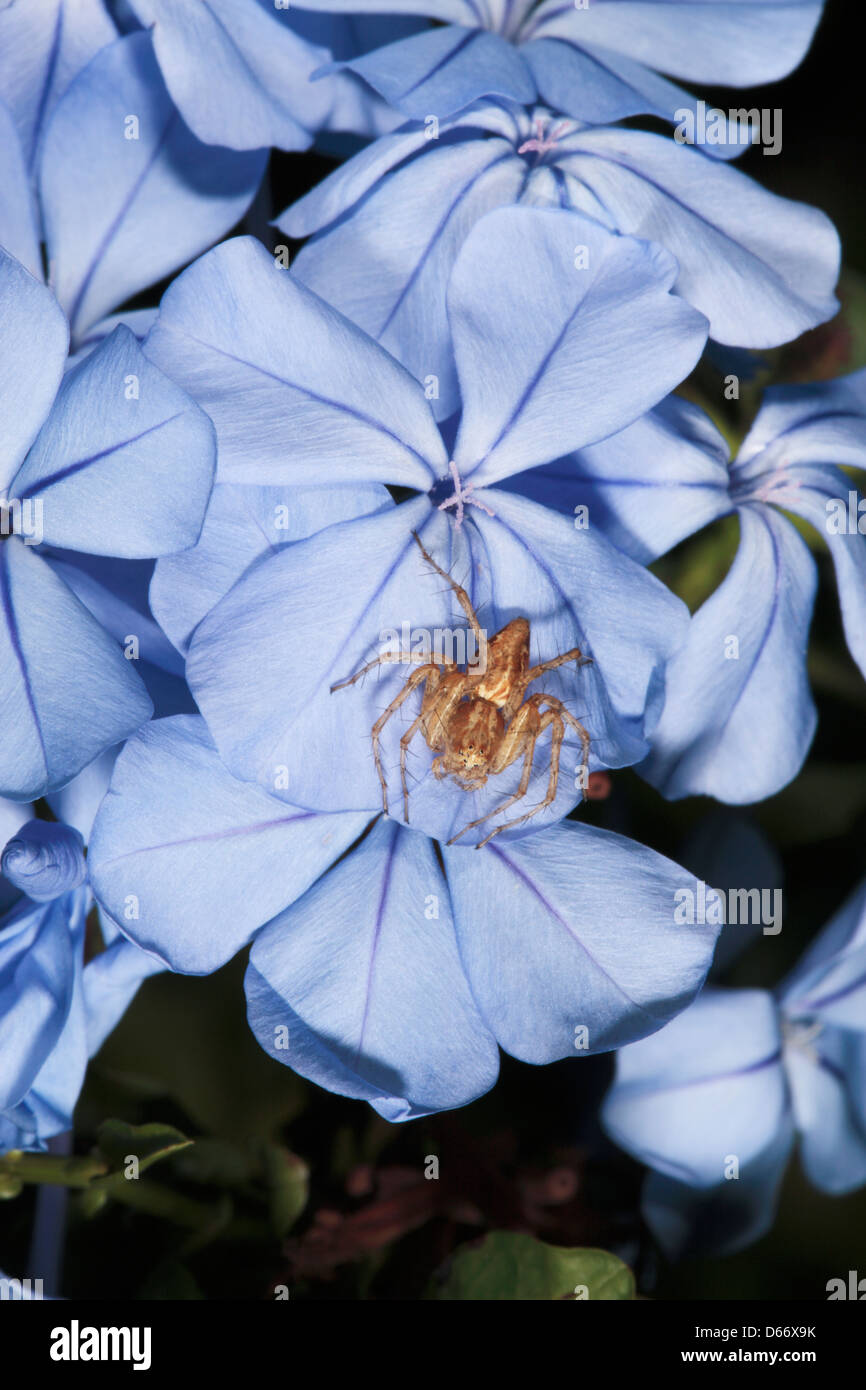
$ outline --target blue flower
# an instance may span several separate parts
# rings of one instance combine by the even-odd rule
[[[20,827],[4,848],[0,862],[0,887],[18,888],[22,895],[0,918],[0,1151],[11,1148],[44,1148],[46,1139],[69,1128],[88,1061],[119,1019],[143,979],[161,968],[161,963],[133,946],[106,917],[101,918],[104,949],[85,965],[85,937],[91,897],[86,886],[82,833],[68,825],[32,820]]]
[[[103,320],[113,309],[184,264],[225,234],[247,210],[265,170],[267,150],[239,151],[203,144],[182,120],[163,83],[149,34],[138,33],[109,42],[68,82],[47,119],[42,115],[43,135],[38,158],[24,147],[20,105],[0,77],[0,95],[13,103],[9,109],[0,99],[0,172],[4,193],[0,209],[0,244],[41,280],[43,240],[52,287],[69,320],[75,349],[100,341],[114,324]],[[147,311],[137,311],[124,318],[141,336],[153,316]],[[0,14],[0,45],[6,16],[20,13],[18,5]],[[33,94],[28,85],[26,111]]]
[[[11,257],[0,251],[0,400],[4,421],[0,463],[0,794],[25,801],[64,784],[106,748],[122,740],[150,716],[151,703],[132,663],[57,573],[53,551],[138,558],[153,557],[189,546],[198,536],[211,488],[215,454],[212,426],[202,411],[143,355],[133,335],[122,326],[65,376],[68,326],[54,297]]]
[[[729,447],[707,417],[695,407],[673,398],[619,435],[512,482],[514,489],[570,515],[584,505],[618,546],[645,564],[717,517],[736,512],[740,528],[739,550],[725,580],[692,617],[688,639],[669,665],[666,707],[652,738],[653,752],[640,771],[670,798],[703,793],[737,805],[771,796],[796,775],[806,756],[817,720],[806,672],[807,643],[817,581],[816,563],[787,512],[803,519],[826,544],[834,562],[844,629],[852,656],[866,676],[866,505],[843,468],[866,466],[866,371],[817,385],[771,388],[735,460],[728,462]]]
[[[209,0],[205,3],[179,3],[175,0],[127,0],[139,22],[153,33],[155,52],[166,84],[185,121],[202,141],[239,150],[253,150],[273,146],[287,150],[305,150],[321,128],[375,134],[391,125],[386,105],[348,71],[313,82],[310,78],[335,55],[349,58],[364,50],[366,31],[375,42],[382,26],[364,16],[351,26],[336,16],[316,17],[297,14],[295,5],[275,5],[273,0]],[[409,32],[404,22],[396,24],[395,33]]]
[[[50,901],[81,886],[86,878],[83,837],[75,828],[33,819],[23,825],[17,835],[8,840],[0,856],[0,872],[10,883],[33,901],[41,903]]]
[[[572,208],[611,229],[666,245],[680,265],[674,289],[709,318],[711,336],[720,342],[765,348],[786,341],[832,316],[838,307],[832,292],[839,272],[839,240],[829,220],[818,210],[771,195],[742,173],[661,136],[633,130],[585,126],[538,109],[533,112],[497,103],[477,107],[442,125],[435,141],[425,125],[416,122],[372,145],[341,166],[277,220],[282,232],[296,238],[319,233],[297,256],[293,271],[302,281],[359,324],[419,377],[434,371],[440,378],[440,413],[447,417],[458,405],[446,301],[449,275],[468,229],[491,208],[513,204]]]
[[[830,1193],[847,1193],[866,1183],[866,883],[842,906],[774,996],[762,990],[704,990],[693,1004],[662,1031],[618,1053],[616,1080],[603,1105],[602,1120],[611,1138],[652,1169],[644,1191],[644,1215],[663,1246],[672,1256],[709,1249],[721,1254],[753,1242],[771,1226],[779,1186],[796,1137],[804,1170],[816,1187]]]
[[[208,410],[217,428],[221,481],[237,485],[397,483],[418,496],[335,525],[254,564],[194,632],[189,646],[187,679],[228,767],[294,803],[321,810],[376,809],[383,801],[370,748],[370,727],[405,680],[406,671],[384,664],[366,684],[331,696],[328,689],[364,664],[404,624],[432,635],[467,628],[467,615],[418,553],[413,530],[440,566],[466,577],[469,595],[491,635],[517,614],[532,620],[532,661],[548,660],[579,645],[594,665],[550,672],[543,691],[560,699],[589,730],[595,765],[618,766],[643,759],[662,698],[665,662],[683,636],[684,609],[654,579],[592,531],[579,533],[556,514],[489,485],[559,454],[566,442],[603,436],[688,369],[704,342],[704,320],[668,292],[675,266],[661,249],[613,235],[572,213],[506,209],[491,214],[467,239],[452,277],[450,302],[465,406],[450,458],[421,386],[376,344],[283,271],[251,240],[228,242],[187,271],[168,292],[146,350]],[[412,824],[445,841],[516,791],[519,764],[475,792],[461,792],[429,775],[432,756],[421,740],[414,751]],[[564,743],[557,798],[531,827],[563,816],[579,799],[580,742],[571,728]],[[173,569],[176,587],[161,583],[159,612],[185,611],[189,565]],[[382,747],[392,775],[399,764],[400,719],[388,726]],[[547,768],[538,759],[525,804],[541,803],[547,787]],[[575,244],[588,254],[589,269],[576,268]]]
[[[179,972],[211,972],[253,940],[246,984],[250,1026],[268,1053],[328,1090],[367,1101],[392,1122],[467,1103],[495,1084],[498,1046],[532,1064],[606,1050],[660,1027],[693,997],[709,966],[717,928],[675,925],[675,895],[688,880],[683,869],[623,837],[567,822],[524,841],[492,844],[480,851],[437,849],[427,837],[365,812],[311,812],[230,776],[201,718],[181,717],[153,722],[128,742],[120,756],[92,836],[89,862],[97,900],[131,939]]]
[[[679,109],[695,107],[690,94],[658,73],[693,82],[746,86],[764,83],[785,76],[803,58],[823,9],[823,0],[670,0],[588,0],[580,5],[568,0],[368,0],[363,10],[379,14],[428,16],[443,23],[413,37],[400,39],[347,65],[406,115],[422,118],[432,112],[443,118],[486,96],[504,97],[525,106],[538,100],[579,119],[606,123],[645,113],[672,120]],[[352,13],[355,0],[302,0],[301,9]]]

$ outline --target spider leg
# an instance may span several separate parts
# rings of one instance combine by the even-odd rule
[[[582,654],[580,648],[576,647],[564,653],[538,664],[527,671],[522,679],[525,686],[539,677],[542,673],[559,667],[573,661],[577,661],[580,665],[587,664],[592,664],[593,659]]]
[[[559,711],[551,708],[540,715],[538,729],[530,735],[533,745],[545,728],[552,725],[550,773],[547,792],[543,800],[524,814],[497,827],[476,845],[476,849],[482,848],[493,838],[504,830],[523,824],[543,810],[554,801],[558,785],[560,752],[565,730],[563,720]],[[553,698],[541,696],[538,701]]]
[[[432,663],[419,668],[410,674],[400,691],[382,713],[372,727],[371,732],[374,759],[383,795],[383,813],[388,816],[388,804],[387,785],[380,754],[380,737],[384,726],[417,686],[434,674],[438,675],[438,668]]]
[[[542,696],[542,702],[547,704],[561,716],[576,732],[581,740],[582,748],[581,777],[581,786],[585,789],[590,749],[590,735],[586,729],[568,710],[558,698],[551,696]]]
[[[401,651],[384,653],[367,663],[351,676],[330,686],[330,692],[333,693],[339,689],[347,687],[353,684],[369,671],[383,664],[392,663],[400,663],[411,664],[417,662],[430,664],[429,654],[415,653],[405,653]],[[443,658],[442,663],[451,667],[454,663],[447,658]]]
[[[417,533],[413,531],[412,535],[416,542],[426,563],[441,577],[448,583],[461,607],[466,615],[475,636],[479,652],[486,652],[486,639],[466,590],[455,581],[451,575],[440,567],[424,547]]]
[[[409,744],[421,725],[424,718],[423,709],[417,716],[407,731],[400,739],[400,766],[401,784],[403,796],[405,822],[409,824],[409,795],[406,777],[406,763]]]

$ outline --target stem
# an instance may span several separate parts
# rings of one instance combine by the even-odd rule
[[[68,1192],[65,1187],[55,1184],[46,1184],[41,1186],[36,1198],[36,1210],[28,1260],[28,1273],[31,1279],[41,1279],[45,1297],[57,1297],[61,1279]],[[68,1131],[48,1140],[49,1152],[62,1158],[67,1158],[71,1152],[72,1132]]]

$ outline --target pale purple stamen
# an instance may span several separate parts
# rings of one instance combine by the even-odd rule
[[[474,484],[463,485],[456,462],[452,460],[449,464],[449,468],[455,487],[454,493],[451,497],[439,504],[438,509],[444,510],[452,507],[456,507],[455,527],[459,530],[463,521],[465,509],[464,504],[476,506],[491,517],[496,516],[494,512],[474,497],[469,495],[474,491]]]
[[[557,145],[558,141],[566,132],[568,128],[568,122],[561,122],[551,129],[543,117],[535,117],[533,121],[535,136],[522,144],[518,149],[518,154],[537,152],[537,161]]]

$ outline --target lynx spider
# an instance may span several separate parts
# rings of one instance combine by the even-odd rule
[[[388,815],[388,791],[380,753],[380,739],[385,725],[416,688],[423,684],[422,709],[400,740],[400,768],[405,820],[409,822],[409,795],[406,777],[407,755],[412,738],[420,731],[436,756],[431,769],[438,780],[450,775],[463,790],[477,790],[521,757],[525,758],[518,789],[495,809],[469,823],[448,841],[449,845],[527,795],[536,742],[546,728],[552,727],[549,781],[545,798],[527,812],[495,828],[475,846],[480,849],[503,830],[523,824],[553,802],[557,792],[560,754],[567,723],[581,739],[583,781],[588,764],[590,741],[588,732],[557,697],[541,692],[526,696],[527,687],[545,672],[574,661],[581,665],[592,662],[577,647],[536,665],[529,665],[530,621],[523,617],[513,619],[487,642],[467,592],[428,554],[416,532],[411,532],[425,562],[448,583],[468,620],[480,649],[488,654],[484,672],[462,671],[450,657],[431,659],[420,653],[388,652],[365,664],[350,677],[331,686],[331,692],[350,686],[371,670],[385,663],[421,662],[371,728],[374,761],[382,790],[384,814]]]

